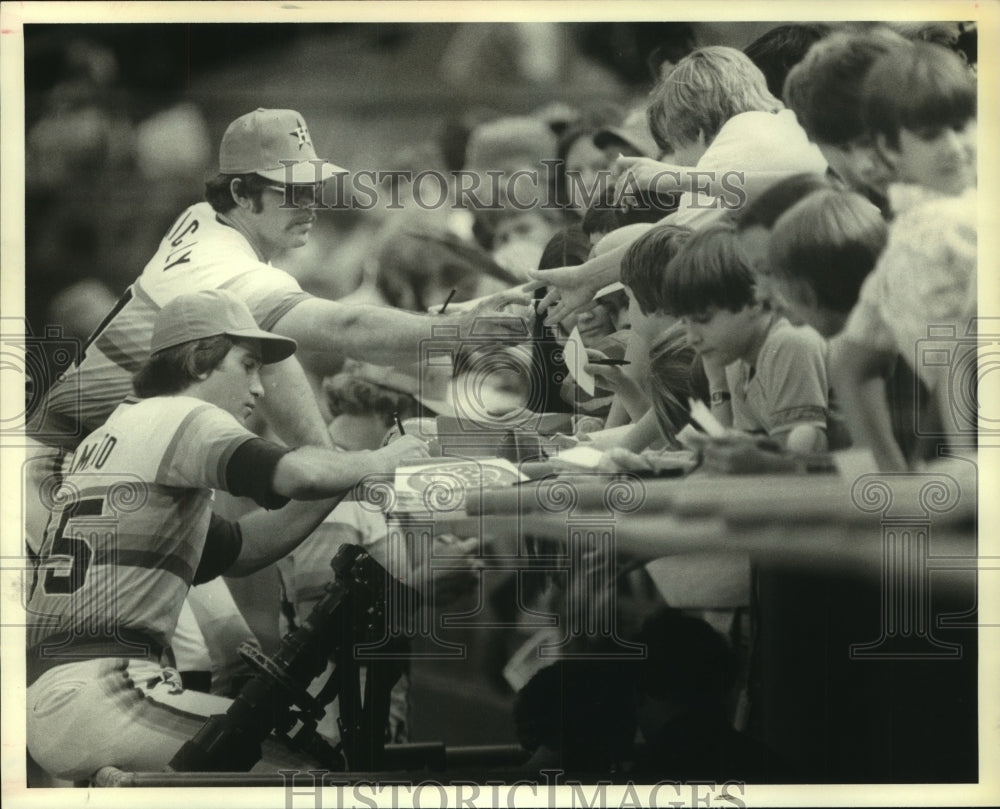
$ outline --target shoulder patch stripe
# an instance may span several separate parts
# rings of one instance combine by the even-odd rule
[[[183,559],[173,554],[165,555],[161,552],[118,549],[105,549],[97,551],[91,564],[143,568],[149,570],[156,570],[171,573],[179,577],[188,584],[193,580],[194,568]]]
[[[210,404],[206,403],[192,409],[182,421],[175,431],[170,443],[166,449],[156,474],[156,480],[159,481],[165,477],[168,470],[172,464],[179,444],[188,425],[196,416],[207,408],[214,407]]]

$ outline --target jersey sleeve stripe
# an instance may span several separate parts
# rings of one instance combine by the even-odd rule
[[[144,348],[137,345],[125,346],[115,342],[110,333],[104,332],[94,343],[95,347],[109,360],[131,375],[138,371],[148,354],[148,346]]]
[[[165,479],[168,475],[169,470],[174,461],[178,446],[183,439],[187,427],[194,418],[200,413],[213,406],[206,403],[192,409],[184,418],[176,430],[175,430],[170,443],[165,450],[155,476],[155,480],[158,481]]]
[[[137,300],[141,301],[154,312],[154,316],[162,308],[146,291],[142,284],[141,277],[132,284],[133,293]]]
[[[115,549],[105,549],[97,551],[92,562],[93,565],[128,566],[151,570],[163,571],[177,576],[189,585],[193,579],[195,570],[189,563],[175,554],[169,554],[165,555],[159,551]]]
[[[274,327],[281,319],[284,315],[298,304],[311,298],[312,296],[305,292],[300,292],[291,294],[278,305],[272,308],[269,312],[268,316],[259,324],[262,329],[266,331],[272,331]]]
[[[283,290],[277,290],[268,296],[269,304],[266,308],[266,316],[257,322],[261,329],[268,331],[272,330],[275,324],[289,311],[300,303],[313,297],[300,289],[296,290],[290,288]],[[251,273],[258,272],[265,268],[258,268],[236,275],[220,285],[220,289],[229,289],[240,286]],[[251,305],[250,307],[256,319],[258,315],[258,307]]]

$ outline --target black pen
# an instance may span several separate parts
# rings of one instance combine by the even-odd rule
[[[401,420],[399,419],[398,412],[394,412],[393,417],[395,421],[396,426],[401,436],[406,435],[405,431],[402,424]]]
[[[632,364],[628,361],[623,359],[605,358],[600,359],[590,359],[586,362],[593,365],[616,366],[626,366]]]
[[[444,303],[439,310],[439,314],[443,314],[445,311],[448,305],[455,295],[457,291],[456,289],[452,289]]]

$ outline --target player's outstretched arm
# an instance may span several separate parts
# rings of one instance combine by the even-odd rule
[[[277,494],[297,500],[321,499],[346,492],[367,476],[391,474],[401,462],[429,457],[429,452],[425,442],[413,436],[402,436],[381,449],[350,452],[337,452],[315,447],[301,447],[286,454],[279,460],[275,468],[271,488]]]
[[[265,393],[258,405],[266,417],[268,424],[283,442],[290,446],[312,445],[332,448],[332,442],[316,401],[314,392],[297,358],[291,357],[280,362],[262,366],[260,374]]]
[[[232,576],[246,576],[289,554],[313,532],[351,489],[367,475],[390,474],[399,463],[428,456],[426,443],[412,436],[403,436],[379,450],[354,452],[337,452],[315,447],[303,447],[283,455],[275,468],[272,486],[274,492],[297,500],[277,510],[269,511],[261,508],[244,515],[238,522],[243,541],[239,556],[225,574]]]
[[[271,331],[296,340],[303,350],[341,352],[353,358],[381,365],[406,365],[420,361],[420,344],[435,337],[434,327],[457,326],[459,340],[469,335],[477,318],[487,315],[498,322],[510,319],[512,335],[524,332],[523,316],[496,311],[504,304],[518,302],[529,304],[529,294],[518,288],[486,298],[474,310],[438,315],[417,314],[387,307],[368,305],[346,305],[319,298],[311,298],[296,305],[277,322]]]

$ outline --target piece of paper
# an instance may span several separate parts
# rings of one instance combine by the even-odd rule
[[[708,408],[699,400],[689,398],[691,418],[711,437],[716,438],[723,438],[726,434],[726,430],[712,414]]]
[[[595,377],[584,369],[588,357],[586,348],[579,333],[578,328],[574,326],[564,347],[565,362],[570,375],[582,390],[589,396],[593,396],[595,389]]]
[[[451,460],[436,458],[424,463],[396,468],[394,482],[394,501],[388,509],[394,514],[425,515],[436,513],[456,513],[464,511],[468,490],[511,485],[528,479],[510,462],[504,459],[462,460]]]
[[[562,451],[552,460],[556,462],[561,462],[587,468],[596,468],[603,456],[603,452],[594,448],[581,445]]]
[[[520,691],[538,671],[557,662],[551,657],[541,657],[539,650],[543,645],[556,646],[561,639],[558,629],[548,627],[540,629],[521,645],[503,669],[503,676],[514,691]]]

